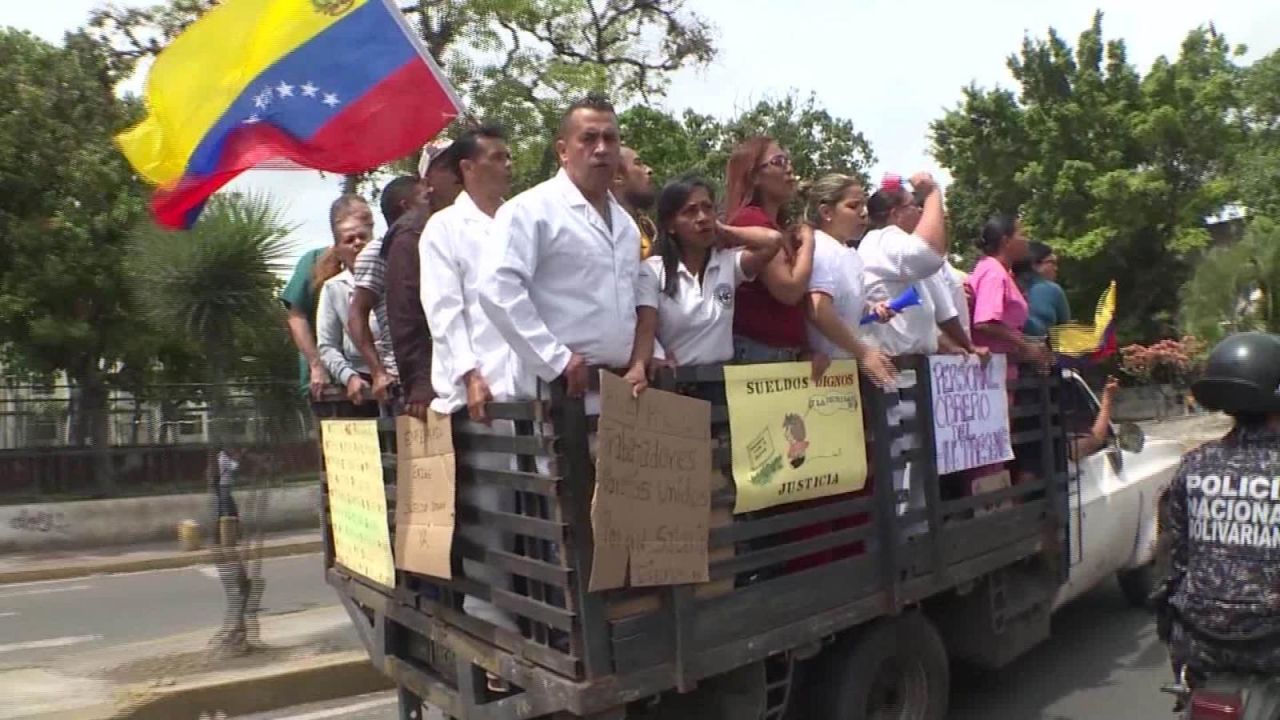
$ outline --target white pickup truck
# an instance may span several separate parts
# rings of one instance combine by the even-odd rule
[[[1116,575],[1126,599],[1137,607],[1143,605],[1154,586],[1155,545],[1159,530],[1157,510],[1159,499],[1169,486],[1183,452],[1181,444],[1172,440],[1146,439],[1137,425],[1125,424],[1115,428],[1108,447],[1084,459],[1070,468],[1076,475],[1070,483],[1070,568],[1068,580],[1059,590],[1054,603],[1055,610],[1097,586],[1111,575]],[[1064,405],[1072,409],[1068,422],[1079,428],[1088,428],[1097,414],[1100,403],[1087,384],[1073,371],[1064,371],[1064,390],[1072,395]]]

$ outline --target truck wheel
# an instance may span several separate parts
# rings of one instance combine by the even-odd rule
[[[1155,566],[1154,562],[1133,569],[1117,572],[1117,579],[1123,596],[1130,606],[1141,609],[1148,607],[1148,599],[1155,590],[1158,580],[1156,576]]]
[[[821,717],[825,720],[943,720],[946,715],[949,690],[949,665],[943,641],[931,623],[920,613],[910,613],[897,618],[881,621],[833,648]]]

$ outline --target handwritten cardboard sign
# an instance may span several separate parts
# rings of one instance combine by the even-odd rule
[[[780,505],[863,490],[868,475],[858,370],[854,360],[835,360],[821,379],[814,381],[810,362],[725,366],[724,373],[730,420],[734,479],[737,490],[734,512],[738,514]]]
[[[629,382],[602,371],[595,493],[591,512],[595,554],[588,590],[595,591],[624,587],[629,579],[632,587],[700,583],[709,581],[708,557],[711,481],[710,403],[652,389],[633,399]]]
[[[933,396],[933,411],[936,443],[937,473],[944,474],[1003,462],[1014,458],[1011,444],[1006,384],[1006,359],[1004,355],[993,355],[985,368],[976,357],[956,355],[942,355],[929,357]]]
[[[395,587],[394,570],[387,518],[386,498],[376,420],[326,420],[321,423],[322,448],[325,464],[330,521],[336,561],[345,568],[387,587]]]
[[[456,466],[450,417],[432,412],[426,422],[406,415],[397,418],[397,492],[395,550],[396,566],[408,571],[440,578],[452,578],[450,556],[456,518]]]

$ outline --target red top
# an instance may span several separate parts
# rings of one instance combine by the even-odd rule
[[[775,348],[807,348],[806,320],[803,308],[800,304],[792,306],[784,305],[773,297],[760,278],[738,286],[736,294],[733,329],[734,333]],[[733,214],[728,221],[728,225],[742,227],[764,227],[779,229],[775,222],[759,206],[746,206]]]

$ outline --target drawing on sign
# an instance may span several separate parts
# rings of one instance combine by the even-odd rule
[[[632,397],[630,384],[607,372],[602,372],[595,492],[591,510],[594,551],[589,590],[596,591],[626,586],[649,586],[707,582],[711,480],[710,403],[652,389],[646,391],[637,399]]]
[[[937,466],[939,475],[1000,463],[1013,459],[1010,435],[1006,383],[1006,359],[1004,355],[993,355],[985,368],[976,357],[951,355],[929,357],[932,384]]]
[[[431,412],[426,422],[410,416],[397,417],[397,493],[395,550],[396,566],[404,570],[440,578],[451,578],[451,552],[456,516],[456,456],[454,451],[450,416]]]
[[[725,376],[731,428],[734,480],[737,487],[736,514],[794,502],[861,490],[865,486],[867,471],[858,372],[854,360],[835,361],[823,377],[814,381],[810,363],[783,363],[725,367]]]
[[[387,587],[394,587],[394,570],[387,518],[386,498],[376,420],[323,420],[321,424],[322,444],[333,541],[336,561],[345,568]]]
[[[782,423],[782,427],[789,446],[787,454],[789,462],[792,468],[799,468],[804,463],[809,444],[806,440],[806,436],[804,420],[799,415],[792,413],[786,415]]]

